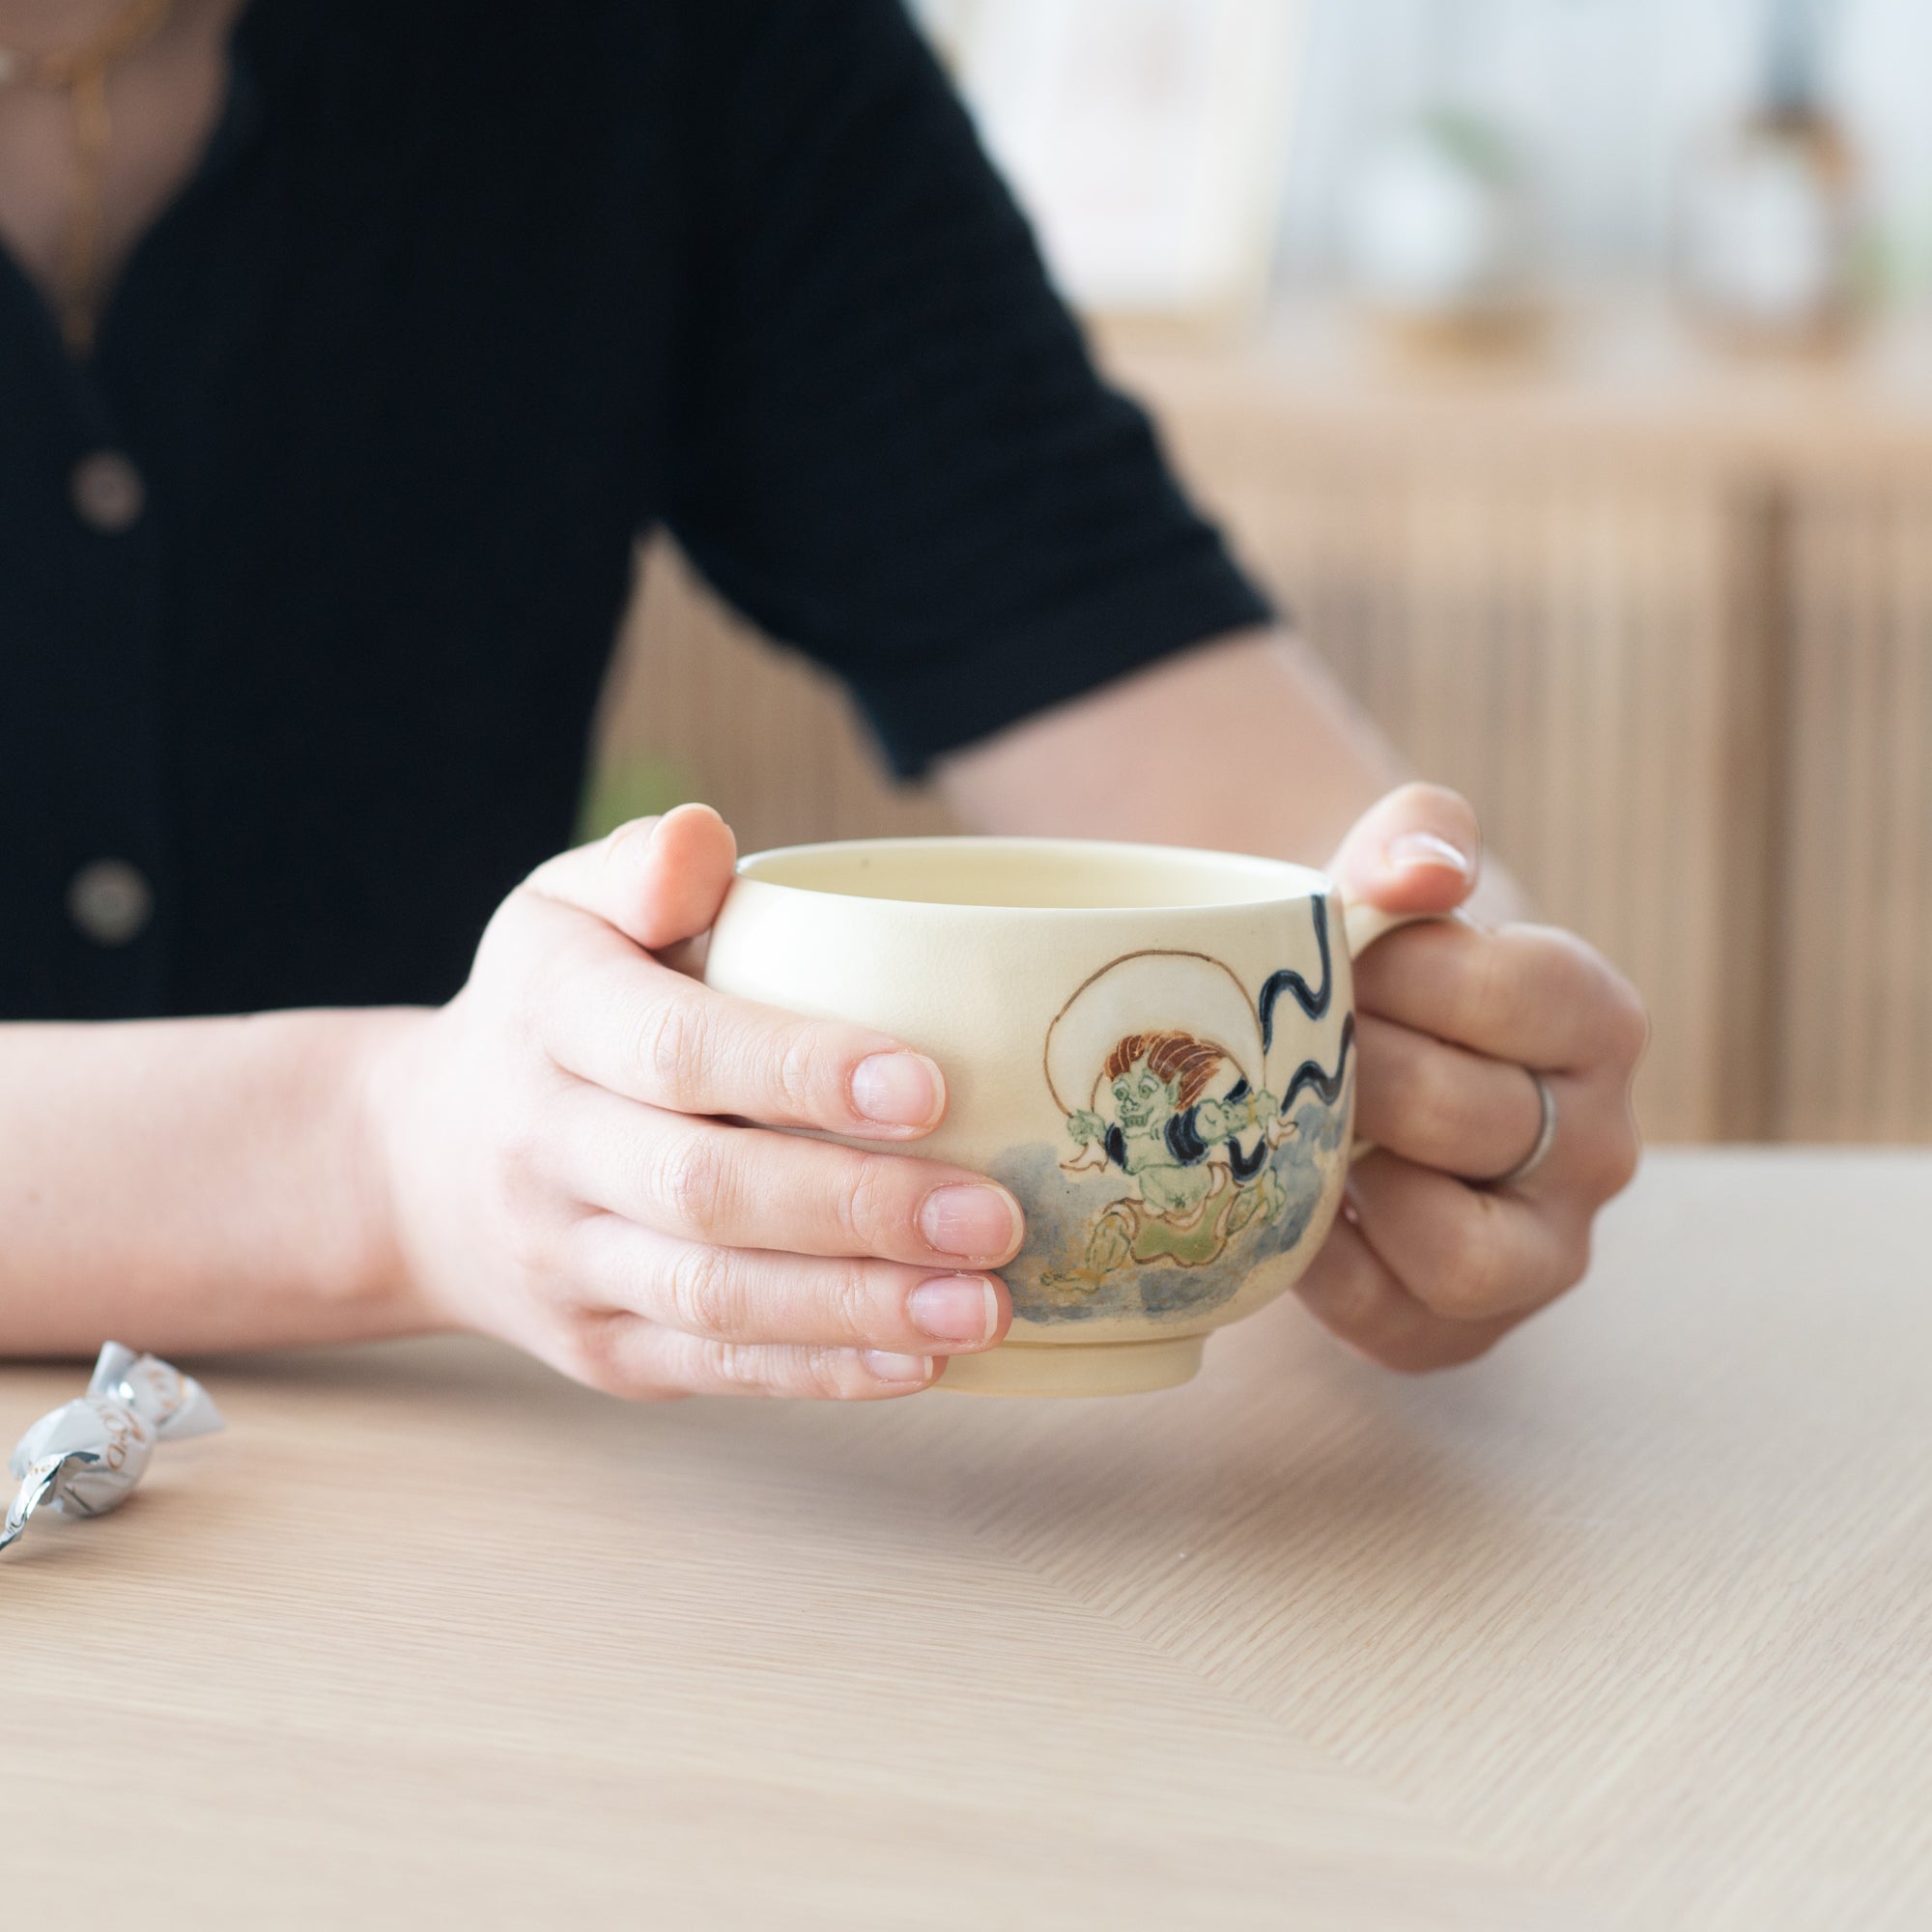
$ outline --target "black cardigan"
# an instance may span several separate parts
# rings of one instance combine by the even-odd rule
[[[139,247],[108,306],[92,364],[70,363],[46,309],[11,261],[0,268],[0,1018],[125,1016],[446,998],[497,899],[571,832],[591,712],[644,530],[668,526],[729,600],[844,677],[901,772],[1166,652],[1267,613],[1166,470],[1143,414],[1099,383],[965,116],[894,0],[582,0],[549,9],[426,0],[258,0],[236,32],[228,106],[198,175]],[[74,880],[102,859],[130,865],[152,889],[152,912],[131,938],[75,908]],[[1123,747],[1123,771],[1157,753]]]

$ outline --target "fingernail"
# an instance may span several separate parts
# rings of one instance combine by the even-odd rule
[[[1388,862],[1400,871],[1427,867],[1450,868],[1464,878],[1473,876],[1474,863],[1470,856],[1449,841],[1433,834],[1412,831],[1393,838],[1385,849]]]
[[[999,1318],[998,1296],[991,1283],[978,1276],[950,1276],[931,1279],[915,1288],[908,1299],[908,1313],[913,1323],[934,1339],[959,1343],[983,1343],[993,1337]]]
[[[1016,1205],[1001,1188],[984,1184],[956,1184],[938,1188],[926,1197],[920,1213],[920,1229],[935,1252],[976,1258],[1005,1257],[1017,1243],[1023,1227]]]
[[[854,1107],[862,1117],[877,1124],[900,1126],[926,1126],[935,1122],[944,1107],[944,1081],[938,1065],[926,1056],[906,1051],[874,1054],[861,1061],[853,1070],[849,1087]]]
[[[865,1353],[866,1363],[872,1374],[880,1380],[897,1383],[923,1383],[931,1378],[932,1357],[903,1354],[885,1351],[869,1350]]]

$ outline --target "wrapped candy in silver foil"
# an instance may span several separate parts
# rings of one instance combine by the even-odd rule
[[[28,1432],[13,1454],[9,1469],[21,1485],[0,1528],[0,1549],[16,1540],[35,1512],[44,1506],[71,1517],[96,1517],[123,1503],[146,1471],[156,1442],[183,1439],[221,1430],[223,1421],[202,1385],[157,1358],[110,1342],[102,1349],[85,1395],[47,1414]]]

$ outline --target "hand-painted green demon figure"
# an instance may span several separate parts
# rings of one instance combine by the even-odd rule
[[[1240,1079],[1219,1098],[1203,1095],[1228,1056],[1219,1046],[1180,1031],[1130,1035],[1119,1041],[1104,1064],[1117,1120],[1110,1125],[1097,1111],[1082,1110],[1067,1117],[1067,1131],[1079,1146],[1100,1145],[1107,1158],[1138,1182],[1139,1194],[1111,1204],[1094,1221],[1082,1265],[1041,1278],[1049,1289],[1090,1291],[1110,1272],[1132,1262],[1200,1266],[1219,1257],[1231,1237],[1261,1216],[1271,1220],[1285,1210],[1286,1197],[1269,1162],[1280,1106],[1274,1095]],[[1243,1152],[1240,1136],[1260,1127],[1264,1135],[1251,1152]]]

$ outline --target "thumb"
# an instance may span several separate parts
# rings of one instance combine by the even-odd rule
[[[1410,783],[1387,794],[1357,820],[1326,867],[1349,900],[1395,912],[1447,912],[1462,904],[1475,887],[1481,865],[1481,832],[1472,807],[1458,793],[1436,785]]]
[[[684,804],[663,815],[629,821],[599,841],[557,855],[529,876],[527,889],[603,920],[639,945],[657,952],[703,933],[714,921],[732,877],[737,851],[732,832],[713,808],[700,804]]]

